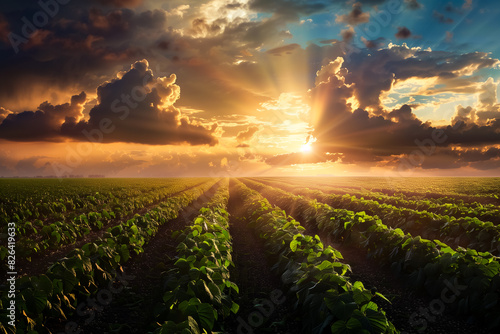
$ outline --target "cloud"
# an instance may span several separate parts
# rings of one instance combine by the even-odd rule
[[[245,143],[252,139],[256,132],[259,131],[260,128],[257,126],[249,126],[246,130],[242,131],[237,134],[236,139],[240,145]]]
[[[109,125],[104,127],[113,128],[103,135],[103,142],[126,142],[159,145],[183,144],[198,145],[208,144],[212,146],[219,143],[213,134],[217,126],[215,123],[210,129],[192,122],[187,118],[181,116],[179,109],[174,106],[180,95],[180,87],[175,84],[176,77],[173,73],[170,77],[154,77],[147,60],[135,62],[126,73],[119,73],[117,78],[100,86],[97,90],[99,103],[90,110],[90,120],[77,122],[76,119],[68,117],[62,126],[61,130],[66,136],[85,141],[86,133],[92,133],[102,128],[104,123]]]
[[[286,0],[275,0],[271,1],[267,0],[251,0],[249,3],[249,8],[256,11],[271,12],[278,16],[285,17],[291,19],[295,19],[302,15],[312,15],[312,14],[324,11],[330,6],[323,1],[315,1],[293,0],[292,1]]]
[[[406,27],[398,27],[398,32],[395,34],[396,38],[401,39],[406,39],[410,37],[411,37],[412,34],[410,30]]]
[[[289,44],[284,46],[271,49],[266,52],[271,55],[280,56],[285,53],[288,54],[290,54],[295,50],[300,48],[300,45],[295,43],[293,44]]]
[[[405,0],[405,2],[408,8],[413,9],[411,10],[416,10],[422,8],[422,4],[417,1],[419,0]]]
[[[166,13],[162,10],[148,10],[142,11],[123,8],[103,7],[95,3],[91,8],[85,8],[86,3],[77,11],[69,6],[61,6],[60,13],[34,35],[25,43],[19,45],[20,52],[17,56],[11,47],[0,52],[0,72],[10,79],[0,81],[0,98],[3,102],[2,106],[14,111],[28,110],[37,106],[30,103],[51,95],[58,94],[59,103],[74,91],[92,90],[106,78],[113,76],[116,69],[151,54],[154,47],[150,44],[162,33],[167,30],[166,23]],[[12,26],[12,33],[21,34],[21,28],[18,24],[25,12],[14,10],[5,14]]]
[[[458,55],[392,46],[391,48],[380,53],[372,51],[371,56],[345,63],[340,57],[324,66],[317,74],[315,87],[310,90],[312,113],[312,134],[317,140],[313,145],[316,154],[312,161],[336,161],[346,164],[355,164],[371,166],[392,164],[393,167],[402,165],[414,152],[431,151],[422,160],[409,166],[426,169],[437,168],[454,168],[458,166],[473,166],[465,157],[476,155],[485,147],[490,149],[483,159],[496,159],[497,150],[492,148],[500,143],[500,112],[495,119],[484,119],[480,122],[473,107],[457,107],[457,111],[450,125],[438,127],[422,121],[414,114],[411,106],[406,105],[390,110],[382,109],[376,112],[354,107],[353,98],[371,94],[359,94],[359,90],[365,91],[371,87],[379,93],[384,80],[389,80],[386,87],[391,87],[394,80],[412,77],[448,77],[438,68],[444,56],[446,59],[455,58],[455,63],[444,72],[461,72],[460,68],[469,67],[473,63],[492,66],[497,62],[493,59],[486,61],[487,54],[476,57],[470,55]],[[478,105],[483,109],[499,109],[496,94],[497,83],[490,79],[481,85],[481,92],[478,96]],[[311,163],[300,155],[285,155],[267,159],[267,164],[282,164]],[[383,58],[390,63],[391,74],[384,75]],[[457,156],[451,147],[456,147],[466,153]],[[379,101],[378,93],[374,95],[374,101]],[[438,70],[431,74],[430,68]],[[368,74],[375,68],[374,75]],[[418,62],[410,54],[417,56]]]
[[[35,176],[43,174],[44,170],[49,166],[49,163],[47,162],[39,167],[36,167],[36,164],[40,159],[47,158],[43,156],[35,156],[37,157],[33,157],[25,159],[20,160],[16,165],[15,168],[17,171],[18,175],[23,176]]]
[[[82,110],[86,99],[86,95],[84,92],[71,98],[71,103],[67,103],[60,105],[53,105],[47,101],[41,104],[35,112],[31,111],[26,111],[15,114],[9,114],[0,125],[0,138],[15,141],[61,141],[61,126],[67,118],[78,119],[82,116]]]
[[[90,140],[101,142],[123,142],[160,145],[174,145],[181,144],[200,145],[207,144],[212,146],[218,142],[214,135],[216,124],[212,124],[210,129],[181,116],[179,109],[174,106],[180,95],[180,88],[175,83],[177,77],[173,74],[168,77],[155,77],[152,72],[147,61],[143,60],[133,64],[128,72],[119,72],[118,78],[99,86],[97,90],[98,102],[90,111],[90,116],[89,120],[83,120],[82,112],[86,97],[85,92],[73,97],[71,103],[54,106],[48,102],[42,103],[36,112],[27,111],[17,114],[8,115],[0,126],[0,138],[16,141],[60,141],[66,138],[70,138],[81,141]]]
[[[190,9],[190,5],[180,5],[167,12],[167,15],[183,17],[186,12]]]
[[[446,17],[441,13],[436,10],[434,10],[433,13],[433,17],[437,19],[440,23],[449,24],[455,23],[453,22],[455,21],[451,18]]]
[[[435,78],[435,85],[444,84],[444,92],[447,84],[481,69],[491,68],[498,64],[498,60],[492,58],[486,53],[479,52],[460,54],[450,52],[425,50],[418,48],[409,48],[405,44],[401,46],[390,44],[388,49],[363,51],[350,55],[350,61],[343,64],[347,71],[344,75],[346,84],[352,85],[356,99],[359,103],[360,108],[370,107],[376,110],[382,109],[380,98],[381,93],[390,90],[395,83],[413,78]],[[470,77],[465,83],[470,84]]]
[[[384,43],[385,39],[381,37],[378,38],[374,40],[369,40],[362,36],[361,39],[364,44],[366,48],[373,49],[380,47]]]
[[[355,32],[353,27],[349,27],[346,29],[341,30],[340,34],[344,42],[349,43],[352,41],[355,35]]]
[[[463,107],[460,105],[456,107],[456,111],[451,123],[458,121],[462,121],[468,124],[476,124],[482,126],[490,124],[495,124],[496,120],[500,119],[500,105],[498,102],[497,96],[498,82],[495,82],[490,76],[484,83],[480,84],[476,91],[478,94],[478,103],[474,106]]]
[[[12,113],[12,112],[4,108],[0,107],[0,125],[3,121],[8,115]]]
[[[268,165],[277,166],[282,166],[298,164],[309,164],[327,162],[335,162],[339,160],[341,156],[336,154],[332,155],[324,154],[314,154],[292,153],[277,155],[265,159],[265,161]]]
[[[8,36],[10,32],[10,29],[9,24],[5,17],[0,13],[0,42],[9,43],[9,40]]]
[[[476,120],[476,116],[474,108],[470,106],[466,107],[464,107],[460,105],[458,105],[456,109],[455,115],[453,117],[450,124],[454,125],[460,123],[460,122],[465,123],[474,123]]]
[[[456,6],[451,2],[447,2],[449,3],[445,6],[445,10],[450,13],[460,14],[464,14],[464,13],[472,8],[472,0],[465,0],[462,6],[461,7],[457,6]]]
[[[362,11],[362,4],[359,2],[352,4],[352,11],[348,14],[341,15],[337,15],[335,22],[348,24],[352,26],[355,26],[362,23],[366,23],[369,22],[370,18],[370,14]]]
[[[94,0],[92,1],[97,2],[104,5],[110,5],[116,7],[136,7],[143,3],[144,0]]]

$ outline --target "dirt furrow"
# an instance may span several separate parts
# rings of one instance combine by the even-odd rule
[[[291,313],[291,307],[294,301],[290,297],[286,296],[279,277],[271,271],[271,263],[265,251],[263,240],[258,237],[245,221],[239,198],[232,186],[233,182],[231,180],[228,210],[230,214],[230,232],[233,244],[233,259],[235,266],[231,271],[231,280],[238,285],[240,292],[237,302],[240,306],[238,314],[231,317],[226,323],[226,333],[285,333],[289,334],[298,333],[299,328]]]

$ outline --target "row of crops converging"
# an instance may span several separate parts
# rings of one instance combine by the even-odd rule
[[[441,301],[447,315],[462,323],[493,332],[500,328],[500,306],[498,302],[500,290],[500,226],[498,222],[498,206],[487,204],[418,199],[397,195],[342,189],[267,178],[210,179],[191,178],[142,181],[113,180],[103,185],[74,184],[66,193],[54,185],[53,196],[40,190],[3,200],[0,207],[1,231],[0,257],[5,272],[11,271],[7,265],[11,249],[7,244],[9,223],[15,223],[15,253],[17,265],[24,267],[16,277],[13,291],[7,278],[1,283],[0,333],[311,333],[376,333],[425,332],[425,324],[408,317],[395,319],[387,307],[395,296],[382,295],[374,284],[362,281],[342,254],[343,247],[353,247],[410,290],[425,300]],[[272,295],[250,298],[246,281],[237,275],[242,265],[232,234],[249,231],[264,254],[259,267],[278,282]],[[282,322],[266,319],[276,306],[286,315]],[[249,312],[248,302],[259,312]],[[293,326],[285,324],[293,318]]]

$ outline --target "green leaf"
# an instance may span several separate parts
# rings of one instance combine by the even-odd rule
[[[385,296],[378,292],[376,292],[375,295],[383,299],[389,303],[392,304]]]
[[[362,325],[358,319],[354,318],[350,318],[346,324],[346,328],[350,330],[358,330],[362,329]]]
[[[35,290],[30,289],[23,291],[23,295],[26,301],[26,305],[27,305],[29,311],[34,314],[40,314],[46,308],[47,304],[47,295],[43,292],[39,290]]]
[[[367,309],[366,312],[366,316],[370,322],[370,325],[376,330],[371,332],[381,333],[385,333],[388,326],[388,322],[386,317],[381,313],[371,309]]]
[[[353,291],[353,297],[355,301],[358,305],[362,305],[370,301],[372,297],[372,295],[370,291],[368,290],[363,290],[357,289]]]
[[[199,334],[201,333],[199,328],[198,324],[194,318],[190,316],[188,316],[188,320],[187,320],[189,328],[191,332],[191,334]]]
[[[331,327],[331,333],[333,334],[344,333],[346,329],[346,322],[342,320],[337,320]]]
[[[134,234],[138,234],[138,228],[135,224],[131,226],[130,229],[133,233]]]
[[[200,324],[202,328],[210,332],[214,325],[215,320],[215,316],[213,307],[209,304],[205,303],[203,303],[198,306],[198,316],[200,320]]]
[[[321,264],[317,266],[318,269],[322,271],[326,269],[332,268],[332,263],[330,261],[324,260]]]
[[[299,244],[299,241],[298,241],[295,239],[291,241],[290,244],[290,249],[293,251],[291,252],[296,252],[298,244]]]
[[[231,288],[237,293],[239,293],[239,288],[234,282],[226,281],[225,283],[228,288],[230,287]]]
[[[53,289],[53,285],[51,280],[45,275],[41,275],[37,277],[32,277],[32,284],[35,289],[35,290],[39,290],[41,291],[48,296],[52,295]]]
[[[237,303],[233,302],[232,303],[231,310],[235,315],[239,310],[239,305]]]

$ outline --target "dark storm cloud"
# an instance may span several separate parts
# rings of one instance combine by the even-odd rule
[[[410,38],[412,34],[410,30],[406,27],[398,27],[398,30],[396,34],[395,35],[396,38],[401,39],[405,39]]]
[[[174,106],[180,95],[180,88],[175,84],[176,76],[160,78],[155,78],[146,61],[141,61],[136,63],[120,78],[104,84],[97,89],[99,102],[90,112],[90,120],[77,122],[75,118],[67,118],[61,129],[65,136],[83,140],[97,136],[91,135],[100,129],[104,133],[99,141],[108,142],[127,142],[157,145],[180,144],[202,145],[207,144],[212,146],[219,142],[213,135],[216,125],[210,130],[201,125],[196,125],[180,115],[180,111]],[[102,130],[103,127],[110,130]]]
[[[488,126],[466,126],[460,123],[456,126],[436,127],[420,121],[413,113],[409,106],[405,105],[388,113],[388,119],[381,116],[370,115],[366,110],[358,109],[353,111],[339,110],[327,110],[312,133],[318,140],[313,144],[316,154],[314,162],[331,161],[330,156],[324,154],[328,152],[338,155],[343,163],[364,164],[372,165],[377,162],[389,159],[394,159],[398,161],[417,152],[422,152],[426,157],[412,167],[421,167],[425,169],[438,168],[455,168],[499,158],[500,150],[491,146],[500,144],[500,120],[495,124]],[[311,163],[303,161],[301,154],[275,157],[267,160],[269,164],[279,163],[284,164]],[[463,150],[453,150],[448,148],[451,144],[466,148]],[[487,150],[475,148],[489,146]]]
[[[105,5],[109,5],[117,7],[135,7],[143,3],[145,1],[143,0],[93,0],[90,2],[96,2]]]
[[[99,103],[91,109],[89,121],[82,120],[78,121],[82,116],[82,106],[85,102],[86,96],[83,92],[79,95],[73,97],[71,103],[54,106],[47,102],[41,104],[36,112],[27,111],[17,114],[10,114],[0,125],[0,138],[16,141],[60,141],[66,138],[70,138],[83,141],[88,140],[99,142],[128,142],[145,144],[164,145],[170,144],[215,145],[218,141],[213,135],[216,125],[210,130],[201,125],[195,124],[188,119],[181,116],[179,110],[173,105],[179,97],[180,89],[175,83],[175,74],[168,77],[154,77],[146,61],[135,62],[127,73],[121,73],[119,78],[106,83],[97,88]]]
[[[493,147],[483,149],[461,149],[439,148],[436,150],[436,154],[427,157],[419,166],[423,169],[454,169],[468,166],[478,170],[488,170],[500,167],[500,149]]]
[[[8,36],[10,32],[10,29],[9,24],[5,17],[0,12],[0,42],[2,42],[6,44],[10,41],[9,40]]]
[[[60,141],[61,137],[60,128],[62,123],[68,118],[75,118],[80,116],[86,99],[86,95],[83,91],[80,95],[76,95],[71,98],[71,103],[59,105],[53,105],[46,101],[40,105],[37,111],[26,111],[16,114],[11,114],[6,117],[0,125],[0,138],[15,141]]]
[[[113,7],[107,9],[99,7],[88,8],[83,4],[79,6],[61,6],[59,11],[45,25],[29,38],[24,38],[22,17],[31,18],[38,8],[13,9],[4,13],[9,20],[10,30],[24,41],[13,44],[20,51],[16,54],[13,46],[9,43],[0,44],[0,72],[9,79],[0,81],[0,100],[11,101],[25,99],[24,95],[29,94],[44,87],[63,91],[70,87],[77,87],[86,91],[96,86],[103,76],[110,75],[119,67],[132,61],[144,58],[151,45],[143,36],[154,36],[163,29],[166,23],[165,12],[160,10],[137,12],[126,8],[117,9]],[[0,31],[3,26],[0,22]]]

